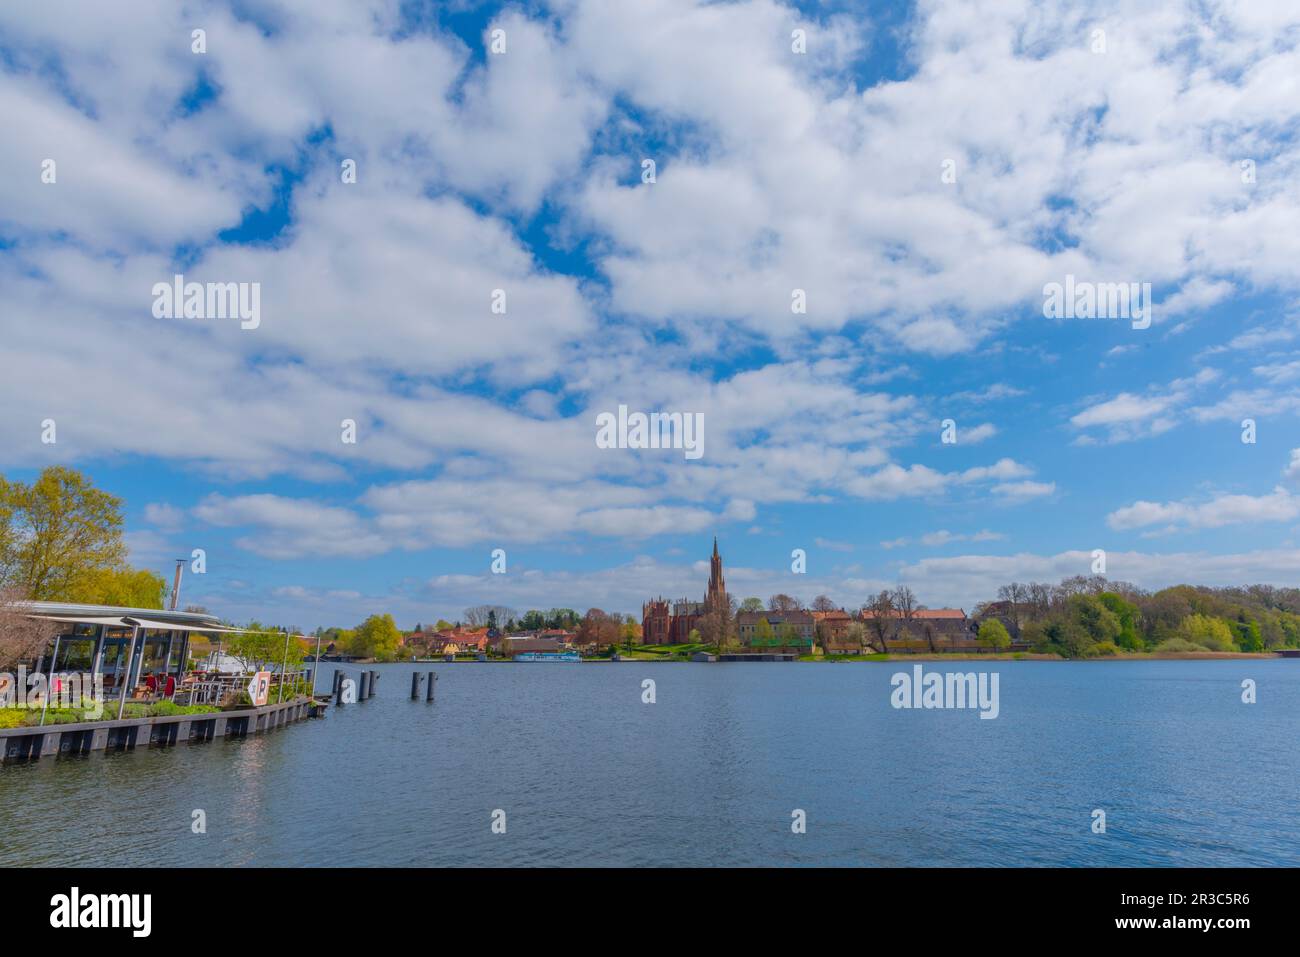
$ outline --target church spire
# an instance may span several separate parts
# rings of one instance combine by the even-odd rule
[[[722,562],[718,548],[717,539],[715,534],[711,562],[711,571],[706,600],[706,604],[711,607],[725,607],[728,603],[722,567]]]

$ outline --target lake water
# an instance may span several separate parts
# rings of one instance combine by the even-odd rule
[[[896,710],[890,706],[890,677],[910,663],[786,664],[438,664],[437,701],[409,701],[411,665],[384,665],[376,698],[248,740],[0,767],[0,865],[414,865],[1300,865],[1300,660],[1237,660],[1202,662],[925,662],[926,670],[998,671],[1001,715],[982,721],[976,711]],[[1257,682],[1258,704],[1242,704],[1241,681]],[[656,704],[641,703],[644,678],[655,679]],[[191,833],[194,810],[206,811],[207,834]],[[791,833],[793,810],[806,812],[807,833]],[[1094,808],[1106,813],[1106,834],[1091,833]],[[506,833],[492,833],[493,811],[505,811]],[[328,686],[333,667],[326,662],[320,685]]]

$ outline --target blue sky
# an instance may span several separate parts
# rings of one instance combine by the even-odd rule
[[[126,500],[133,560],[168,575],[174,558],[204,548],[208,572],[187,577],[184,598],[239,621],[254,616],[309,628],[391,610],[405,627],[480,603],[638,612],[644,597],[703,594],[712,535],[717,534],[736,595],[827,594],[853,608],[875,590],[906,581],[926,604],[970,606],[1006,582],[1085,574],[1104,548],[1108,575],[1147,586],[1298,581],[1300,387],[1296,173],[1300,12],[1234,3],[692,3],[339,3],[141,3],[124,12],[59,2],[0,11],[0,105],[12,134],[0,144],[0,282],[6,374],[0,377],[0,471],[26,479],[50,462],[71,463]],[[618,408],[702,413],[706,452],[596,448],[595,416]],[[259,283],[261,322],[155,318],[151,288],[179,271],[190,281]],[[1043,318],[1043,286],[1069,275],[1091,283],[1151,283],[1154,321]],[[507,574],[490,574],[492,549],[507,550]],[[806,550],[807,573],[791,573],[791,550]],[[340,441],[342,420],[357,421],[357,444]],[[490,311],[493,289],[507,292],[506,314]],[[808,312],[791,312],[792,290],[805,290]],[[46,418],[57,421],[57,443],[40,442]],[[957,443],[940,441],[944,419],[957,422]]]

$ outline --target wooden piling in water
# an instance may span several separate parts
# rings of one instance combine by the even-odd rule
[[[423,676],[418,672],[412,672],[411,691],[410,696],[411,700],[417,700],[419,696],[420,686]]]
[[[373,698],[376,690],[376,686],[379,678],[379,672],[372,670],[369,671],[368,698]]]
[[[435,689],[437,674],[433,671],[428,672],[427,682],[426,701],[430,702],[434,701]]]

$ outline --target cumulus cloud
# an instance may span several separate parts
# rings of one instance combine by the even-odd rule
[[[1215,370],[1204,367],[1193,376],[1177,379],[1163,386],[1156,386],[1141,394],[1122,392],[1112,398],[1093,403],[1071,417],[1071,424],[1080,429],[1096,428],[1105,432],[1106,439],[1111,442],[1122,442],[1159,435],[1188,420],[1191,414],[1189,404],[1198,389],[1217,380],[1220,374]]]
[[[1219,494],[1202,501],[1157,502],[1139,501],[1116,510],[1107,516],[1108,526],[1118,530],[1136,529],[1159,525],[1168,529],[1185,528],[1216,528],[1229,525],[1268,522],[1285,522],[1300,517],[1300,498],[1281,485],[1262,495],[1236,494]],[[1294,449],[1283,473],[1284,478],[1292,481],[1300,476],[1300,449]]]

